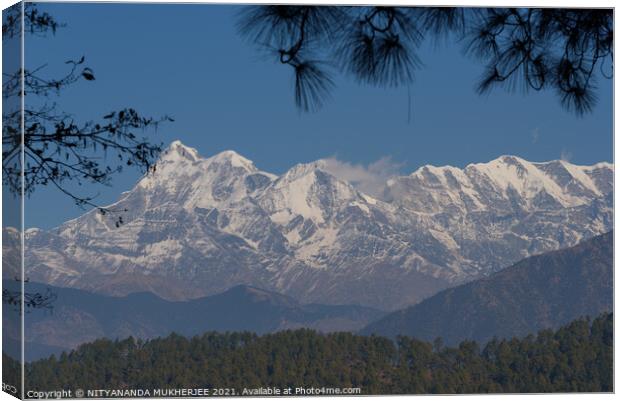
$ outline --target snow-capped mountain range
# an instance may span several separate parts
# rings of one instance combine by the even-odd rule
[[[144,176],[131,191],[125,192],[109,209],[121,211],[123,224],[116,228],[117,214],[91,211],[50,231],[31,229],[26,232],[26,276],[35,281],[117,295],[147,290],[169,299],[184,299],[215,294],[241,283],[288,294],[303,302],[368,305],[388,310],[410,305],[443,289],[499,270],[527,256],[574,245],[581,240],[612,230],[613,210],[613,165],[606,163],[580,167],[561,160],[535,164],[514,156],[503,156],[487,163],[471,164],[464,168],[424,166],[410,175],[389,179],[381,196],[372,198],[329,173],[324,160],[295,166],[280,176],[261,171],[249,160],[230,150],[206,159],[200,156],[197,151],[175,140],[161,156],[154,171]],[[10,232],[5,232],[5,258],[10,247]]]

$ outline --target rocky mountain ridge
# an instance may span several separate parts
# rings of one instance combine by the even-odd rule
[[[212,331],[226,332],[235,331],[248,331],[261,334],[290,329],[307,328],[323,332],[342,331],[356,331],[385,314],[375,309],[349,305],[301,304],[291,297],[249,286],[239,285],[219,294],[187,301],[174,302],[166,301],[149,292],[133,293],[124,297],[113,297],[75,289],[55,287],[29,282],[25,289],[31,293],[54,294],[55,299],[50,308],[29,308],[25,320],[26,360],[33,360],[76,348],[81,344],[103,338],[122,339],[132,336],[143,340],[167,336],[173,333],[190,337]],[[18,358],[21,348],[19,344],[20,330],[10,330],[18,325],[13,322],[19,319],[19,310],[15,305],[3,304],[4,325],[8,328],[3,339],[5,351]],[[18,291],[21,283],[12,280],[3,280],[3,288]]]
[[[386,310],[407,306],[448,287],[494,272],[528,256],[566,247],[612,229],[613,165],[604,162],[591,166],[577,166],[561,161],[534,164],[513,156],[503,156],[488,163],[473,164],[464,168],[423,166],[411,175],[389,179],[380,198],[362,193],[352,185],[331,174],[323,161],[296,165],[280,176],[259,170],[251,161],[231,150],[204,159],[196,151],[175,140],[162,154],[155,171],[144,176],[133,189],[125,193],[109,208],[122,211],[124,224],[116,228],[114,214],[103,215],[93,210],[50,231],[31,229],[26,234],[26,274],[34,281],[118,295],[147,290],[174,301],[216,294],[241,283],[289,294],[305,303],[359,304]],[[5,229],[5,258],[11,252],[10,233]]]
[[[446,345],[454,346],[465,340],[475,340],[483,344],[494,337],[501,338],[519,337],[545,329],[555,329],[575,319],[587,316],[592,318],[607,312],[613,312],[613,232],[591,238],[572,247],[527,258],[488,277],[445,290],[413,306],[394,312],[371,324],[362,330],[362,334],[374,334],[395,338],[399,335],[411,336],[423,340],[432,341],[440,336]]]

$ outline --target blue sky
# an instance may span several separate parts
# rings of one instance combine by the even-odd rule
[[[464,166],[469,163],[487,161],[503,154],[514,154],[533,161],[566,158],[579,165],[612,160],[612,83],[606,80],[600,81],[599,103],[593,114],[580,118],[562,109],[554,93],[509,94],[499,89],[486,96],[478,96],[473,87],[484,66],[462,54],[460,45],[451,42],[440,46],[424,45],[419,53],[423,63],[411,87],[412,117],[408,123],[408,88],[380,89],[356,84],[349,76],[336,75],[337,86],[332,98],[320,112],[301,115],[293,105],[292,77],[290,69],[264,57],[256,48],[241,39],[234,28],[239,6],[198,5],[96,4],[44,4],[44,8],[66,24],[55,36],[46,38],[28,37],[26,44],[26,64],[29,69],[47,63],[46,70],[50,77],[62,73],[66,60],[86,55],[86,64],[94,70],[97,81],[76,83],[56,99],[61,108],[72,113],[81,121],[99,118],[111,110],[131,106],[147,116],[171,115],[176,121],[162,126],[152,137],[154,141],[168,143],[178,138],[206,157],[230,148],[253,160],[258,168],[279,174],[297,163],[330,157],[355,164],[367,165],[388,156],[404,174],[424,164]],[[27,227],[52,227],[83,213],[69,199],[51,188],[42,188],[27,201]],[[86,185],[75,189],[86,195],[99,194],[97,201],[102,204],[113,202],[121,192],[130,189],[139,177],[138,171],[127,171],[115,178],[112,187]]]

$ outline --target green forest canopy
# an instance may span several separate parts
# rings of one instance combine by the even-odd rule
[[[482,348],[475,342],[465,341],[455,348],[445,348],[438,340],[433,344],[406,337],[399,337],[396,343],[386,338],[345,333],[322,334],[306,329],[286,331],[260,336],[250,333],[207,333],[190,339],[174,334],[164,338],[144,341],[131,338],[115,341],[104,339],[86,344],[71,352],[26,364],[26,390],[91,389],[220,388],[235,388],[238,393],[244,388],[267,387],[360,387],[363,394],[483,393],[488,392],[613,392],[613,315],[608,313],[591,320],[579,319],[555,331],[545,330],[521,339],[492,340]],[[18,383],[19,364],[3,354],[4,383]]]

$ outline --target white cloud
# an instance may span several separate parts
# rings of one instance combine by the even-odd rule
[[[562,149],[560,157],[562,161],[569,162],[572,158],[573,157],[572,152],[569,151],[565,149]]]
[[[540,129],[541,128],[537,127],[532,130],[531,131],[531,135],[532,143],[534,144],[538,142],[540,135]]]
[[[326,171],[338,178],[350,183],[362,192],[375,197],[380,197],[383,190],[388,179],[399,174],[399,170],[403,167],[403,163],[399,163],[392,160],[390,156],[385,156],[372,163],[367,166],[360,164],[354,164],[345,161],[341,161],[334,157],[324,159]]]

